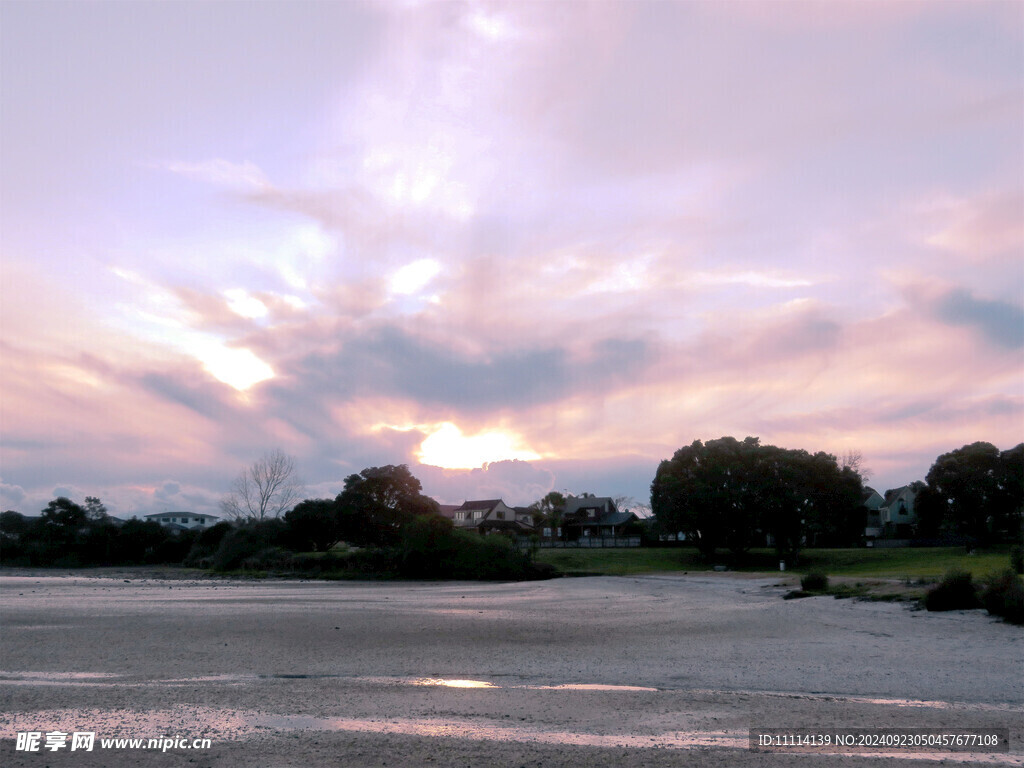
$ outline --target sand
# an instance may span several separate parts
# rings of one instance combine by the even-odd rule
[[[86,575],[52,576],[5,571],[0,584],[0,765],[101,766],[679,766],[988,765],[1024,765],[1024,632],[975,610],[932,615],[898,603],[870,603],[819,597],[784,602],[785,586],[775,579],[736,578],[728,574],[582,578],[523,583],[405,583],[172,580],[128,572],[97,578]],[[890,756],[766,753],[748,749],[751,726],[832,730],[839,728],[1002,728],[1010,730],[1010,753],[894,753]],[[31,753],[15,750],[17,732],[96,732],[96,738],[210,738],[210,748],[154,750],[119,748]]]

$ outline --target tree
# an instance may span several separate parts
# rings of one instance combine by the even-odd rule
[[[556,491],[551,491],[541,499],[531,504],[535,526],[539,524],[545,524],[555,532],[561,527],[567,498],[561,493]]]
[[[107,510],[98,497],[90,496],[85,497],[84,507],[87,517],[92,521],[98,521],[107,518]]]
[[[848,449],[838,458],[838,464],[841,469],[848,469],[859,476],[863,484],[869,481],[873,471],[863,465],[863,457],[861,451],[854,449]]]
[[[366,468],[346,478],[344,489],[336,499],[339,508],[340,536],[344,540],[357,545],[389,546],[400,542],[402,528],[420,515],[439,514],[439,508],[434,500],[422,495],[420,482],[410,472],[407,465]]]
[[[702,443],[698,439],[659,465],[652,487],[651,505],[660,528],[669,532],[683,531],[705,556],[712,556],[719,547],[726,547],[735,555],[740,557],[767,534],[771,535],[781,556],[794,559],[807,538],[819,543],[848,543],[856,538],[861,522],[861,479],[851,468],[840,468],[834,456],[762,445],[757,437],[747,437],[741,442],[730,436]]]
[[[1002,453],[989,442],[975,442],[938,457],[926,476],[927,487],[918,498],[917,508],[923,529],[931,533],[947,533],[974,538],[987,545],[1000,540],[1018,540],[1020,536],[1022,505],[1024,498],[1024,443]]]
[[[270,517],[278,517],[291,508],[301,498],[301,483],[296,479],[294,459],[278,449],[274,449],[256,461],[234,481],[231,494],[221,502],[221,509],[228,516],[238,520],[262,521]]]
[[[298,504],[290,511],[285,514],[284,519],[288,527],[287,539],[294,548],[301,551],[312,549],[321,552],[327,551],[341,539],[341,528],[338,511],[339,509],[337,501],[333,499],[306,499]]]

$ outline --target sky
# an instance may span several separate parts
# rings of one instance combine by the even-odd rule
[[[979,440],[1007,449],[1024,439],[1024,8],[1021,2],[418,2],[7,2],[0,14],[0,504],[33,515],[55,496],[99,496],[120,517],[180,509],[214,514],[238,473],[274,448],[293,455],[308,498],[336,496],[347,476],[369,466],[405,463],[439,503],[498,497],[526,505],[551,491],[630,497],[644,504],[658,463],[695,439],[756,436],[765,444],[833,453],[860,452],[872,486],[884,491],[923,478],[938,455]]]

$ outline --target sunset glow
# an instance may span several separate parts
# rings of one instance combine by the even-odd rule
[[[530,461],[541,458],[539,454],[527,449],[517,447],[517,441],[510,435],[504,432],[494,431],[484,432],[470,436],[464,435],[458,427],[451,423],[444,423],[425,439],[421,445],[418,456],[421,463],[448,469],[474,469],[493,462],[516,460]]]

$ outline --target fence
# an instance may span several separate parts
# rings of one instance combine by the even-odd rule
[[[520,538],[516,541],[521,549],[528,549],[534,546],[541,548],[618,548],[641,547],[641,538],[638,534],[633,536],[597,536],[583,537],[570,541],[543,539],[533,542],[525,538]]]

